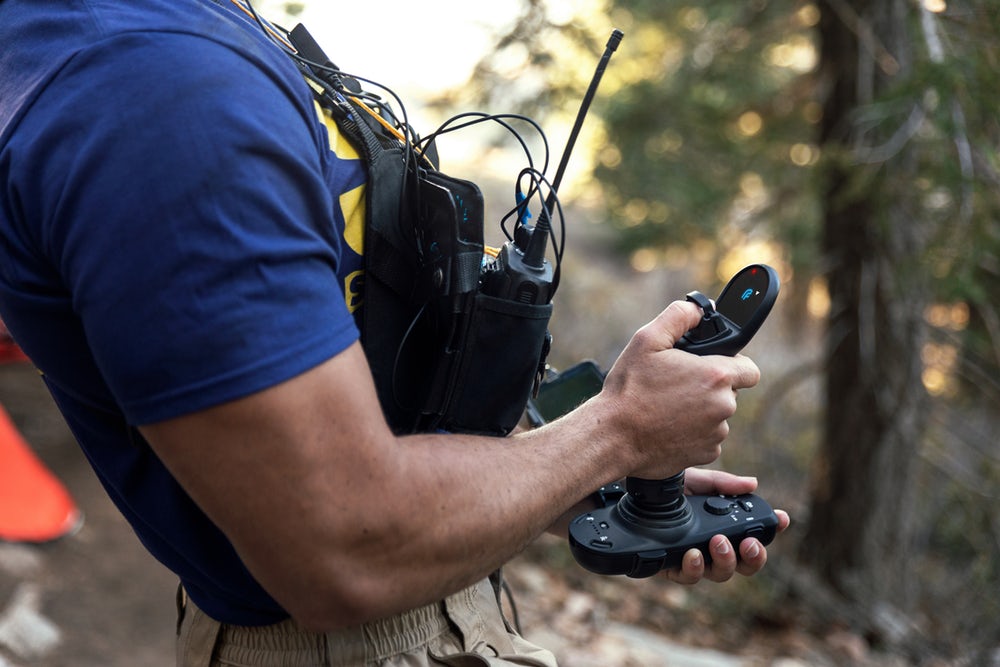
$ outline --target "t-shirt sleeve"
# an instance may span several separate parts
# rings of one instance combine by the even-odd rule
[[[42,142],[32,181],[44,190],[27,199],[41,202],[39,244],[65,284],[99,370],[130,422],[139,424],[162,420],[244,396],[295,376],[342,351],[358,338],[337,277],[341,239],[333,221],[335,198],[328,186],[327,142],[306,87],[291,67],[202,38],[185,34],[123,35],[75,57],[41,96],[24,122],[37,124],[32,140]]]

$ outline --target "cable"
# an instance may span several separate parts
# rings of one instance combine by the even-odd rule
[[[397,384],[396,380],[399,369],[399,364],[403,354],[404,349],[418,322],[423,318],[427,306],[423,303],[410,322],[404,334],[397,347],[393,362],[391,373],[391,380],[392,396],[393,400],[397,406],[405,410],[411,409],[412,406],[405,405],[397,393]]]
[[[510,113],[488,114],[481,112],[465,112],[451,117],[440,125],[438,129],[423,139],[422,143],[429,144],[439,136],[485,122],[495,122],[508,131],[518,142],[528,162],[528,167],[522,170],[518,176],[515,187],[515,206],[502,217],[499,224],[502,232],[508,240],[513,238],[505,223],[515,214],[518,225],[524,223],[530,202],[536,194],[541,192],[540,183],[546,183],[543,174],[549,167],[550,152],[547,137],[536,121],[523,115]],[[523,137],[507,120],[515,120],[524,122],[531,126],[542,142],[544,159],[541,171],[535,168],[532,154]],[[526,195],[520,185],[526,173],[531,175],[530,185]],[[558,264],[561,260],[561,247],[556,254],[556,261],[553,265],[554,276],[558,276]],[[565,232],[564,220],[560,219],[562,240]],[[553,204],[543,200],[541,204],[543,208]],[[556,195],[550,186],[550,199]],[[555,236],[553,231],[552,238],[555,247]]]
[[[547,228],[547,233],[552,243],[553,255],[553,277],[549,295],[554,295],[558,287],[561,274],[561,266],[565,243],[565,219],[561,203],[554,185],[548,181],[544,174],[525,169],[519,174],[519,180],[526,175],[530,177],[532,185],[528,195],[542,197],[540,185],[545,185],[548,190],[548,196],[543,199],[541,212],[539,217],[544,216],[551,221],[554,207],[559,223],[559,233],[558,236],[550,223]],[[518,211],[520,207],[515,207],[514,211]]]
[[[342,71],[336,67],[307,58],[297,50],[288,37],[289,31],[265,20],[254,7],[250,0],[230,0],[238,8],[252,18],[280,49],[300,65],[300,71],[328,92],[330,88],[340,95],[355,102],[356,107],[370,116],[403,145],[405,153],[404,158],[406,164],[411,164],[416,136],[412,133],[402,100],[391,88],[371,79]],[[401,123],[386,105],[382,99],[368,92],[350,90],[342,85],[343,77],[370,84],[389,94],[399,106],[403,119]],[[382,116],[362,100],[366,99],[373,102],[388,113],[396,123],[402,127],[402,132],[385,120]],[[330,75],[329,79],[319,77],[316,72],[325,72]],[[416,153],[430,164],[429,159],[419,149]]]
[[[532,119],[520,114],[488,114],[481,112],[465,112],[452,117],[440,125],[437,130],[425,137],[417,146],[428,145],[442,135],[485,122],[495,122],[505,129],[517,140],[528,161],[528,167],[521,171],[516,182],[515,191],[515,206],[500,219],[500,229],[508,239],[512,239],[512,234],[507,228],[507,221],[515,214],[518,224],[524,224],[530,202],[536,194],[541,195],[541,184],[548,185],[549,197],[541,201],[542,214],[547,220],[551,214],[551,208],[559,206],[560,231],[558,240],[554,229],[549,224],[542,232],[552,239],[555,258],[553,265],[554,288],[558,283],[559,271],[565,238],[565,223],[555,190],[544,177],[544,172],[548,169],[550,154],[547,138],[541,127]],[[533,157],[522,135],[507,122],[508,119],[525,122],[533,128],[543,143],[544,151],[544,160],[541,170],[535,169]],[[520,185],[525,175],[530,175],[530,185],[526,194]],[[464,119],[470,119],[460,123]]]
[[[524,115],[511,113],[491,114],[480,112],[465,112],[451,117],[425,138],[421,140],[410,125],[404,102],[390,87],[363,76],[343,71],[331,64],[321,63],[303,56],[288,38],[289,31],[264,19],[249,0],[230,0],[234,5],[253,19],[278,47],[300,65],[300,70],[326,94],[336,93],[344,100],[348,99],[354,102],[354,107],[366,113],[400,143],[404,151],[403,160],[409,168],[402,170],[400,192],[405,196],[410,169],[419,169],[419,160],[427,161],[427,166],[433,166],[427,156],[427,148],[440,136],[485,122],[495,122],[508,131],[520,145],[528,163],[527,172],[523,171],[518,178],[519,183],[525,173],[535,174],[531,181],[532,185],[522,201],[517,202],[511,212],[519,212],[518,222],[522,223],[530,201],[539,190],[538,183],[547,183],[542,175],[547,171],[551,154],[546,135],[536,121]],[[540,171],[535,169],[532,154],[520,133],[506,121],[515,120],[529,124],[543,143],[543,163]],[[344,77],[363,82],[382,90],[391,97],[400,110],[401,120],[379,96],[360,90],[350,90],[343,86]],[[543,202],[540,217],[548,217],[556,201],[555,189],[550,184],[548,200]],[[503,232],[510,239],[505,223],[510,217],[509,212],[499,223]],[[397,125],[389,123],[383,115],[389,116]],[[318,72],[326,72],[329,77],[319,77]],[[564,239],[564,221],[562,221],[562,232],[559,236]],[[561,163],[559,177],[565,165]],[[549,230],[551,236],[555,240],[555,233]],[[561,250],[555,255],[561,259]],[[377,106],[379,110],[373,109],[371,105]]]
[[[250,0],[230,0],[234,5],[244,13],[254,20],[266,33],[279,42],[289,52],[294,53],[295,49],[285,36],[281,35],[271,24],[262,18],[253,6]]]
[[[436,130],[422,139],[417,145],[432,143],[439,136],[486,122],[494,122],[508,131],[519,143],[531,167],[534,166],[531,152],[520,133],[511,126],[506,120],[518,120],[529,124],[535,131],[542,142],[544,148],[543,152],[544,156],[542,172],[547,170],[550,157],[550,152],[546,135],[536,121],[524,115],[511,113],[488,114],[484,112],[464,112],[451,117],[443,122]],[[452,126],[455,122],[467,118],[473,118],[458,125]]]

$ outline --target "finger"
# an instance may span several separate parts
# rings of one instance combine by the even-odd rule
[[[754,492],[758,486],[757,478],[752,476],[740,476],[719,470],[709,470],[698,468],[688,468],[685,473],[685,490],[690,493],[697,494],[714,494],[737,495]]]
[[[705,571],[705,577],[715,582],[723,582],[729,580],[737,570],[738,562],[736,552],[727,538],[722,535],[716,535],[710,540],[709,549],[712,559],[711,567]]]
[[[681,567],[669,570],[666,573],[668,578],[676,583],[687,585],[692,585],[697,583],[704,576],[705,570],[705,562],[702,554],[697,548],[692,548],[685,553],[682,559]]]
[[[788,528],[790,524],[790,515],[783,510],[773,510],[778,518],[777,532],[781,532]]]
[[[732,386],[734,390],[751,388],[757,385],[760,379],[761,374],[757,365],[748,357],[741,355],[737,355],[731,358],[733,365]]]
[[[736,570],[743,575],[750,576],[760,571],[765,565],[767,561],[767,550],[756,538],[746,538],[740,544],[740,562]],[[780,533],[788,528],[790,524],[790,516],[783,510],[773,510],[778,519],[777,532]]]
[[[755,538],[748,538],[741,541],[739,548],[740,556],[740,560],[736,570],[742,575],[747,576],[752,576],[761,570],[767,562],[767,552],[763,545]]]

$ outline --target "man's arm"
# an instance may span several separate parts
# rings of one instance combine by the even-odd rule
[[[302,625],[319,630],[355,624],[434,601],[479,579],[514,556],[590,490],[625,475],[656,476],[715,460],[728,430],[726,421],[735,410],[735,390],[756,385],[759,371],[747,358],[699,357],[671,349],[674,341],[698,322],[699,312],[690,304],[676,302],[635,335],[608,376],[604,391],[585,405],[552,425],[506,439],[438,434],[394,437],[383,419],[362,349],[357,344],[308,372],[251,396],[140,429],[150,444],[189,494],[228,536],[255,577]]]

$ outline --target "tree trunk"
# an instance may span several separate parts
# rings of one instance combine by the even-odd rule
[[[800,557],[838,592],[871,613],[879,603],[905,604],[907,591],[913,589],[907,564],[913,514],[913,482],[917,454],[925,429],[927,396],[921,381],[921,352],[926,334],[923,313],[927,302],[926,277],[920,266],[924,242],[914,188],[915,148],[900,134],[915,117],[908,106],[902,114],[870,106],[895,78],[907,72],[909,47],[905,13],[916,6],[903,0],[827,0],[822,3],[820,76],[825,95],[821,142],[826,168],[823,246],[831,305],[825,345],[826,409],[822,440],[813,472],[811,508]]]

